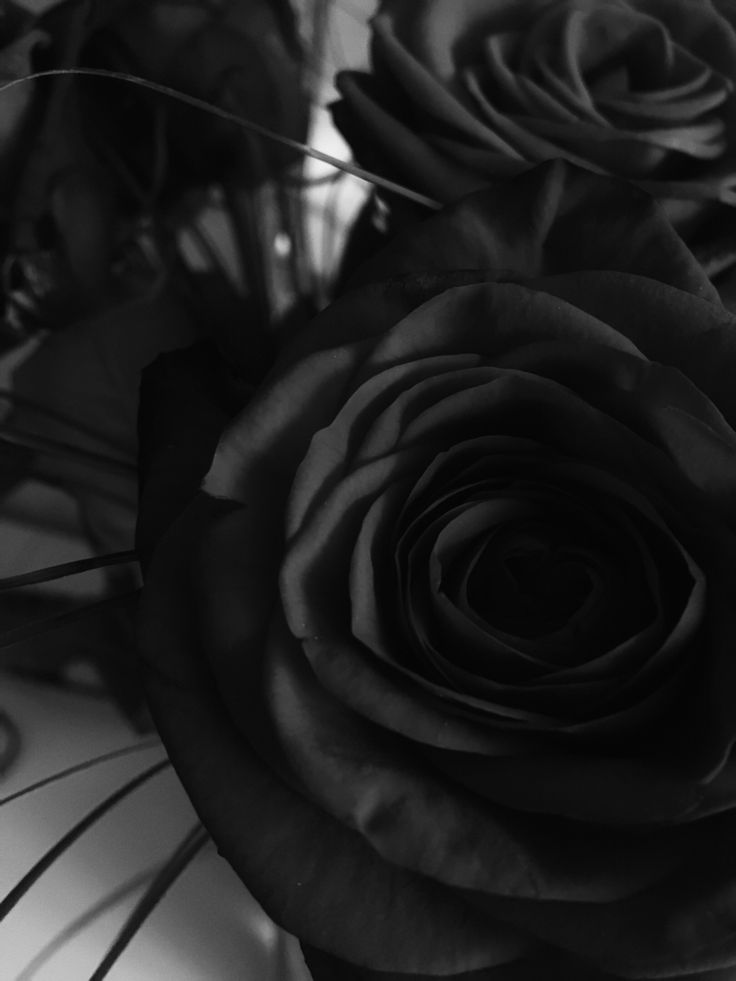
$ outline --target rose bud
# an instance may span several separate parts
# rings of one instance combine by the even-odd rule
[[[362,164],[446,203],[492,181],[505,180],[544,160],[563,158],[594,171],[628,178],[660,199],[680,231],[698,249],[712,276],[736,261],[733,227],[736,201],[736,6],[729,0],[524,0],[512,3],[487,0],[382,0],[372,23],[372,72],[343,71],[336,80],[343,100],[335,106],[335,118]]]
[[[596,176],[557,161],[463,199],[398,238],[361,273],[355,286],[284,347],[271,372],[226,426],[202,485],[154,543],[140,610],[140,650],[151,707],[173,763],[217,846],[272,919],[301,939],[315,978],[360,981],[523,981],[670,978],[724,981],[736,972],[736,612],[736,322],[651,198],[625,182]],[[160,465],[143,487],[144,521],[173,494]],[[160,434],[162,458],[178,440]]]

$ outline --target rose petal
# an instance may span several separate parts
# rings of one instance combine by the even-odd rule
[[[586,156],[599,165],[606,166],[605,154],[618,154],[612,159],[609,169],[611,173],[629,175],[618,167],[625,162],[620,158],[624,151],[631,152],[642,158],[630,176],[647,178],[653,169],[665,159],[663,151],[674,151],[704,160],[714,160],[720,157],[725,147],[724,137],[725,125],[721,119],[708,119],[681,127],[642,129],[631,130],[607,128],[590,123],[579,123],[573,129],[549,120],[536,117],[527,117],[522,122],[533,134],[555,141],[559,145],[570,149],[579,157]]]
[[[453,0],[452,4],[444,0],[415,0],[410,9],[395,0],[382,0],[376,20],[380,19],[382,32],[393,37],[436,77],[448,83],[455,77],[456,68],[455,59],[466,60],[462,55],[472,52],[478,38],[490,34],[524,27],[531,21],[540,5],[535,0],[527,10],[515,0],[496,0],[490,5],[487,0]]]
[[[584,157],[573,154],[565,154],[558,144],[543,138],[529,130],[519,113],[511,115],[498,111],[486,96],[480,82],[475,73],[469,69],[465,76],[465,82],[469,92],[474,98],[478,108],[487,123],[503,136],[506,141],[515,148],[519,156],[530,162],[538,162],[564,156],[571,162],[579,166],[592,166]],[[490,165],[486,164],[487,173],[491,171]],[[480,168],[476,163],[476,170]]]
[[[595,184],[601,190],[588,195],[590,176],[567,165],[555,162],[540,165],[510,184],[478,192],[453,205],[405,234],[398,234],[378,256],[361,270],[359,281],[364,283],[413,272],[434,272],[443,269],[514,269],[520,276],[529,277],[595,269],[633,273],[717,301],[717,293],[692,256],[652,201],[629,185],[613,180]],[[600,236],[600,228],[606,228],[606,236]]]
[[[423,358],[417,361],[398,364],[365,381],[346,401],[330,425],[315,433],[293,480],[287,517],[287,535],[291,537],[346,473],[350,463],[367,463],[395,449],[401,432],[402,419],[399,413],[390,410],[403,403],[401,396],[407,391],[417,392],[420,381],[433,383],[423,397],[432,400],[438,378],[464,368],[472,369],[478,366],[480,357],[471,353]]]
[[[355,307],[355,294],[337,301],[292,343],[270,377],[268,387],[258,401],[244,410],[224,432],[204,487],[212,496],[235,499],[250,494],[250,467],[259,468],[280,492],[286,494],[294,471],[294,461],[301,460],[314,433],[330,422],[341,404],[353,373],[369,349],[372,338],[379,337],[418,305],[447,287],[447,280],[430,276],[419,276],[397,281],[368,286],[362,291],[363,303]],[[486,273],[480,272],[458,273],[457,282],[474,282],[486,278]]]
[[[556,99],[575,115],[577,122],[589,121],[605,127],[607,123],[603,116],[598,112],[582,76],[579,63],[581,46],[588,44],[585,28],[587,17],[573,4],[551,4],[541,9],[529,31],[525,32],[518,68],[519,73],[531,78],[537,78],[543,86],[553,93]]]
[[[582,271],[574,276],[555,276],[529,281],[528,285],[564,299],[575,307],[603,320],[631,341],[635,348],[652,361],[658,361],[676,368],[720,409],[730,426],[736,425],[736,399],[733,386],[722,370],[722,365],[736,358],[736,319],[719,304],[708,304],[679,290],[667,289],[643,276],[631,276],[614,272]],[[621,304],[618,299],[625,294],[628,302]],[[520,367],[527,362],[518,360]]]
[[[413,104],[421,107],[439,128],[461,137],[467,142],[477,141],[479,146],[513,157],[517,156],[513,148],[481,123],[458,97],[454,95],[438,80],[405,48],[398,41],[387,25],[385,19],[378,15],[372,21],[374,49],[390,71],[398,84],[409,96]]]
[[[521,42],[521,33],[493,33],[483,40],[483,53],[482,70],[488,74],[488,84],[484,86],[481,80],[480,68],[471,63],[466,70],[466,77],[472,77],[478,90],[486,103],[490,105],[489,89],[493,90],[495,103],[509,112],[540,114],[564,123],[574,123],[578,117],[576,113],[570,110],[542,85],[533,79],[514,70],[513,63],[518,57],[518,47]]]
[[[633,892],[680,864],[665,838],[608,842],[618,852],[615,857],[605,848],[594,847],[595,833],[587,841],[570,829],[552,829],[486,805],[439,779],[406,744],[375,729],[344,709],[322,692],[300,656],[298,644],[279,629],[270,644],[266,672],[266,688],[278,737],[292,767],[319,805],[362,833],[387,860],[418,871],[451,887],[476,889],[493,895],[526,896],[541,900],[579,896],[596,903]],[[559,859],[564,848],[565,862]]]
[[[510,924],[523,926],[535,935],[591,962],[600,968],[631,978],[680,976],[731,967],[736,953],[736,935],[733,928],[733,907],[736,900],[736,884],[734,864],[727,843],[735,831],[730,819],[713,828],[711,841],[701,840],[685,869],[660,885],[618,903],[598,904],[580,902],[539,904],[516,900],[488,900],[485,905],[488,911],[508,918]]]
[[[638,92],[633,96],[614,98],[598,98],[598,105],[611,117],[612,113],[620,118],[617,124],[626,129],[634,122],[645,120],[655,128],[663,122],[678,123],[686,127],[689,121],[710,112],[724,102],[730,95],[729,89],[722,83],[713,81],[710,85],[702,84],[698,88],[705,88],[704,92],[675,100],[671,92],[664,91],[669,97],[665,102],[663,98],[656,98],[661,93]]]
[[[460,975],[447,976],[445,981],[538,981],[541,971],[546,981],[616,981],[611,974],[603,974],[586,964],[582,966],[551,948],[540,949],[536,956],[509,964]],[[436,974],[411,975],[395,973],[373,972],[366,969],[359,969],[330,957],[322,952],[302,945],[306,963],[315,981],[343,981],[349,971],[350,981],[439,981]],[[691,976],[687,981],[729,981],[720,971],[715,974],[698,975],[697,979]]]
[[[525,812],[570,818],[578,822],[591,822],[609,827],[658,825],[662,823],[687,820],[697,807],[704,794],[703,787],[686,772],[655,759],[618,757],[600,753],[590,756],[567,751],[564,742],[560,751],[553,744],[546,753],[524,755],[520,758],[484,757],[479,754],[430,750],[429,757],[451,777],[475,792],[503,806]]]
[[[692,53],[728,77],[733,77],[733,67],[736,62],[736,34],[732,23],[718,12],[718,4],[711,1],[695,4],[685,0],[637,0],[637,7],[665,25],[674,40],[684,49]]]

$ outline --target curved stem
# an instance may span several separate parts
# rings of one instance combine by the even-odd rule
[[[105,555],[76,560],[45,567],[40,569],[25,573],[0,579],[0,592],[11,589],[53,581],[116,564],[125,564],[137,561],[137,553],[133,550],[126,550]]]
[[[168,760],[163,760],[150,767],[126,783],[89,812],[43,855],[0,903],[0,922],[6,917],[46,870],[73,844],[77,841],[86,830],[94,824],[118,803],[165,768],[171,765]]]
[[[128,879],[80,914],[53,937],[38,951],[14,981],[31,981],[56,953],[104,914],[126,899],[151,881],[159,870],[161,865],[156,865]]]
[[[212,104],[167,86],[127,73],[101,69],[74,68],[70,69],[53,69],[36,72],[0,85],[0,93],[14,86],[43,77],[70,75],[89,76],[127,82],[143,87],[219,117],[259,136],[280,144],[301,154],[311,157],[345,172],[366,182],[384,189],[435,211],[441,207],[437,201],[398,183],[370,172],[350,162],[342,160],[301,142],[277,133],[269,128]]]
[[[185,870],[209,839],[209,833],[199,824],[186,836],[164,865],[128,918],[98,967],[90,977],[89,981],[102,981],[139,930],[158,903],[177,879]]]
[[[161,747],[161,742],[158,736],[145,739],[136,744],[105,753],[71,766],[39,780],[19,790],[0,798],[0,807],[69,777],[116,759]]]

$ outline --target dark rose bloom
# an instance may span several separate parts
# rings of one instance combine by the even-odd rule
[[[361,160],[382,172],[388,169],[412,187],[447,202],[491,181],[515,175],[541,161],[561,157],[598,172],[627,177],[667,202],[671,217],[688,224],[715,202],[736,206],[736,5],[730,0],[415,0],[383,0],[372,23],[372,74],[345,72],[337,81],[344,100],[335,115]]]
[[[225,430],[203,484],[155,547],[143,594],[139,634],[151,705],[174,764],[219,848],[272,918],[301,939],[320,980],[591,981],[610,978],[734,979],[736,968],[736,518],[736,325],[700,268],[648,197],[629,185],[555,163],[464,199],[393,242],[362,274],[361,281],[285,348],[266,380]],[[166,501],[165,454],[176,441],[163,439],[159,471]],[[155,467],[142,501],[156,497]]]

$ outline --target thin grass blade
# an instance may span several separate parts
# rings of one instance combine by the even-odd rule
[[[130,74],[103,69],[75,68],[71,69],[53,69],[36,72],[0,85],[0,93],[17,85],[44,77],[68,75],[88,76],[116,80],[140,86],[224,119],[256,135],[280,144],[302,154],[332,166],[368,183],[379,187],[433,210],[439,209],[441,205],[436,201],[405,186],[375,174],[350,162],[339,159],[304,143],[282,135],[268,128],[215,105],[162,84]]]
[[[162,866],[156,865],[130,878],[111,891],[69,923],[43,946],[15,979],[15,981],[32,981],[43,967],[65,946],[106,913],[151,882]]]
[[[117,804],[170,765],[169,760],[163,760],[148,768],[126,783],[89,812],[43,855],[0,903],[0,923],[35,884],[43,873],[89,829]]]
[[[208,832],[199,824],[187,835],[166,862],[124,924],[120,932],[95,971],[90,977],[89,981],[103,981],[120,956],[143,925],[150,914],[175,882],[190,864],[209,839]]]
[[[160,738],[157,736],[144,739],[135,744],[102,754],[56,772],[6,796],[0,798],[0,807],[60,781],[98,766],[124,757],[157,748],[162,748]]]

